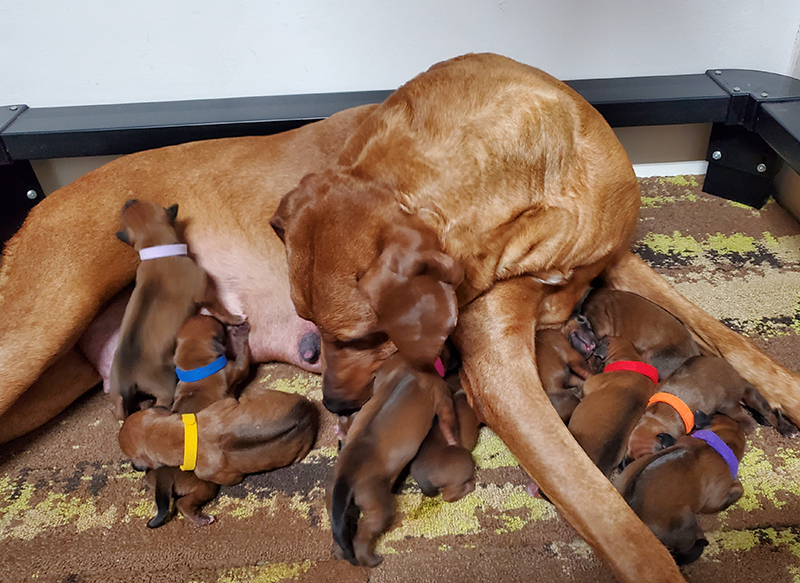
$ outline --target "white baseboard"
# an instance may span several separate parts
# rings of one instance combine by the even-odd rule
[[[637,177],[666,176],[689,175],[700,175],[705,174],[708,163],[707,161],[697,160],[699,161],[688,161],[657,163],[634,164],[633,167]]]

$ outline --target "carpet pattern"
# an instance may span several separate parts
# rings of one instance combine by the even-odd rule
[[[218,521],[201,528],[178,516],[159,529],[149,530],[144,524],[154,513],[153,495],[120,452],[116,439],[119,424],[112,417],[107,396],[95,389],[45,427],[0,448],[0,581],[81,583],[137,581],[189,583],[368,582],[460,582],[467,581],[610,582],[614,577],[549,503],[526,495],[527,476],[500,440],[484,427],[474,454],[479,469],[476,491],[454,504],[424,497],[410,479],[399,489],[395,522],[377,546],[385,562],[371,571],[332,559],[332,541],[324,502],[325,482],[336,454],[332,415],[324,412],[318,443],[307,458],[290,468],[249,476],[240,485],[225,488],[206,508]],[[698,176],[642,179],[643,201],[635,251],[693,301],[732,328],[751,337],[758,346],[792,369],[800,360],[800,228],[774,201],[758,211],[701,193]],[[740,473],[745,495],[725,512],[700,518],[710,544],[699,561],[682,569],[688,582],[800,582],[800,442],[780,437],[773,429],[760,427],[750,435]],[[305,394],[320,405],[320,378],[281,364],[264,364],[247,390],[275,389]]]

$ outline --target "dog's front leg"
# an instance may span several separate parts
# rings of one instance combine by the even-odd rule
[[[608,268],[603,275],[606,284],[615,289],[632,292],[644,297],[665,309],[686,325],[704,352],[723,357],[735,368],[740,375],[756,387],[768,400],[771,406],[781,408],[795,423],[800,422],[800,376],[777,363],[753,345],[748,339],[733,331],[682,296],[671,285],[640,258],[632,253],[627,253],[617,262]]]
[[[453,337],[462,355],[465,379],[471,402],[490,428],[503,440],[524,468],[554,503],[569,522],[623,582],[684,582],[683,578],[667,550],[633,512],[610,483],[581,450],[545,395],[535,366],[534,347],[535,314],[543,295],[542,286],[528,277],[500,282],[488,292],[463,308]]]

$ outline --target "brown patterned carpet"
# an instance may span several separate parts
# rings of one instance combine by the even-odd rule
[[[476,492],[454,504],[426,498],[408,481],[399,492],[396,521],[378,545],[385,563],[370,571],[331,558],[331,534],[324,506],[324,482],[335,454],[331,415],[325,412],[317,446],[305,460],[290,468],[248,477],[241,485],[225,488],[207,508],[218,522],[200,528],[178,516],[154,531],[144,525],[154,512],[153,496],[123,457],[115,440],[118,429],[103,392],[96,389],[44,428],[0,448],[0,582],[88,582],[269,583],[282,581],[391,582],[610,582],[614,578],[549,503],[526,495],[527,478],[503,444],[486,428],[474,453],[479,468]],[[781,363],[797,370],[800,359],[800,228],[774,201],[758,211],[700,193],[699,177],[642,179],[644,197],[636,250],[685,295],[731,327],[746,334]],[[759,428],[750,437],[740,473],[745,492],[740,501],[723,513],[700,518],[710,544],[699,561],[683,569],[690,583],[800,582],[800,457],[800,443],[782,438],[771,428]],[[268,387],[304,393],[319,403],[321,393],[319,378],[284,365],[262,365],[250,391]]]

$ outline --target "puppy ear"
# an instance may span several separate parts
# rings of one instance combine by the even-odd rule
[[[431,233],[421,233],[418,227],[396,227],[384,240],[383,248],[379,256],[359,280],[359,288],[369,301],[378,318],[378,328],[387,334],[401,354],[413,362],[432,364],[440,354],[445,341],[456,325],[457,319],[457,300],[455,290],[463,277],[463,272],[455,260],[441,251],[438,242]]]
[[[132,244],[129,237],[128,233],[125,231],[120,231],[116,232],[116,237],[121,241],[126,244],[131,245]]]
[[[168,218],[171,224],[174,224],[176,220],[178,212],[178,204],[175,204],[165,209]]]

